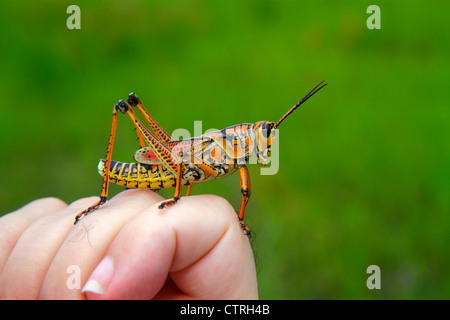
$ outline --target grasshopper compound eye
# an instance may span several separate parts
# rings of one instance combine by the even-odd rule
[[[262,136],[266,139],[271,135],[271,131],[273,127],[273,124],[270,124],[266,122],[261,125],[261,130]]]

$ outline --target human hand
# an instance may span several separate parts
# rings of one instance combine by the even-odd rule
[[[125,190],[73,226],[73,220],[75,215],[99,199],[95,197],[80,199],[68,205],[56,198],[45,198],[34,201],[14,212],[0,218],[0,298],[19,299],[187,299],[258,299],[255,265],[250,245],[239,224],[233,208],[222,198],[210,195],[183,197],[175,206],[162,210],[158,209],[158,203],[164,199],[150,190]]]

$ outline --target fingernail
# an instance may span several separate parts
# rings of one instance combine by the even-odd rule
[[[96,294],[103,295],[105,292],[105,288],[99,283],[95,280],[88,280],[85,285],[81,291],[81,293],[90,292]]]
[[[94,270],[90,276],[88,280],[82,289],[80,293],[92,293],[98,295],[103,295],[106,291],[111,281],[114,272],[114,268],[112,259],[108,257],[102,258],[102,260]]]

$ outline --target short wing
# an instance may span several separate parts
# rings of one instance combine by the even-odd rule
[[[156,165],[160,165],[161,163],[153,151],[150,147],[145,147],[136,151],[134,155],[134,160],[137,162],[145,164]]]
[[[204,149],[213,142],[211,139],[202,137],[194,137],[194,138],[175,141],[171,141],[165,144],[169,150],[170,148],[172,155],[177,155],[184,159],[189,159],[190,162],[195,164],[199,167],[206,172],[215,176],[218,174],[211,165],[207,164],[202,161],[202,154]],[[162,164],[154,152],[150,147],[145,147],[136,151],[134,155],[134,160],[140,163],[154,165],[158,165]]]

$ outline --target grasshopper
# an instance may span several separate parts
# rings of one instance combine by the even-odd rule
[[[126,101],[120,100],[114,106],[112,116],[112,126],[106,159],[101,159],[98,165],[98,172],[104,177],[100,199],[90,207],[76,215],[74,225],[84,216],[92,212],[107,201],[108,193],[108,187],[110,182],[130,188],[142,188],[154,190],[165,188],[175,188],[175,193],[173,199],[165,200],[159,206],[159,210],[174,205],[181,198],[181,187],[188,187],[186,196],[190,196],[193,185],[224,177],[239,171],[242,197],[242,201],[238,216],[240,225],[246,235],[251,238],[250,230],[243,221],[246,206],[251,195],[249,173],[246,165],[251,155],[256,155],[257,163],[264,165],[268,164],[272,146],[274,142],[276,131],[284,119],[302,104],[326,85],[323,80],[310,91],[276,122],[260,121],[253,124],[248,123],[231,126],[224,129],[188,139],[174,140],[154,119],[144,107],[136,94],[130,93]],[[133,124],[136,130],[140,145],[140,149],[135,152],[134,157],[135,163],[127,163],[111,160],[117,125],[117,116],[119,112],[125,114]],[[136,108],[148,124],[148,129],[136,115]]]

